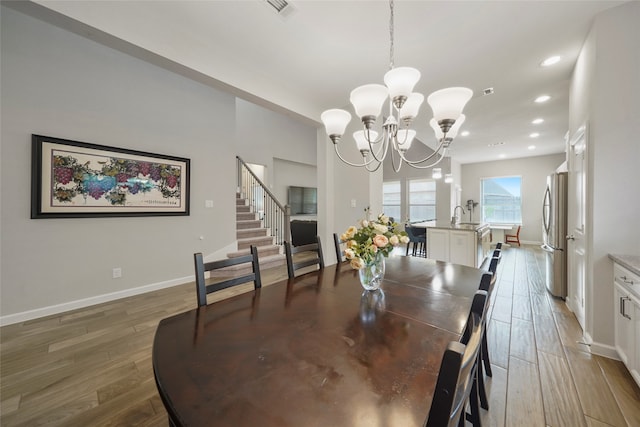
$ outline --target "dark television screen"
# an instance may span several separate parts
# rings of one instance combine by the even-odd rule
[[[291,215],[304,215],[317,214],[317,188],[290,186],[288,189],[288,203],[291,209]]]

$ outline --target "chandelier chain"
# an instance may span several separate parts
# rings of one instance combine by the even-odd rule
[[[390,17],[389,26],[390,46],[390,62],[389,69],[394,69],[394,1],[390,0],[389,5],[390,3]]]

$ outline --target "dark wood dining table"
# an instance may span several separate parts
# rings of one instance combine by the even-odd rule
[[[450,341],[459,339],[466,322],[474,293],[478,288],[482,271],[474,268],[415,257],[393,256],[386,259],[386,272],[380,291],[365,292],[359,282],[358,273],[346,263],[331,266],[164,319],[158,324],[153,347],[153,368],[158,391],[171,418],[176,425],[249,427],[262,426],[330,426],[405,427],[422,426],[427,418],[443,354]]]

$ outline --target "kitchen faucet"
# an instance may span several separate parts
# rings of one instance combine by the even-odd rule
[[[464,209],[461,205],[457,205],[454,209],[453,214],[451,221],[451,224],[454,225],[458,223],[458,218],[456,215],[456,211],[459,207],[462,211],[463,216],[465,213]]]

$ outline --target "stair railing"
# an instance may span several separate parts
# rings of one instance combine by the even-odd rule
[[[240,157],[236,156],[237,161],[238,187],[239,191],[245,198],[249,200],[249,204],[259,215],[264,227],[270,230],[270,235],[274,237],[276,244],[282,245],[284,241],[291,241],[290,230],[290,209],[289,205],[282,205],[273,194]]]

